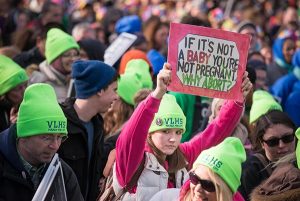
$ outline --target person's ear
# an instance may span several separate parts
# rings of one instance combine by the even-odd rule
[[[103,95],[104,91],[104,89],[102,89],[96,93],[97,95],[101,97]]]

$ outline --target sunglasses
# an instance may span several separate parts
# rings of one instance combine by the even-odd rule
[[[200,184],[202,188],[208,192],[215,192],[215,186],[213,182],[212,181],[200,179],[194,172],[189,172],[189,174],[190,180],[192,184],[196,185]]]
[[[263,142],[264,142],[270,147],[274,147],[279,145],[279,141],[281,140],[282,142],[286,144],[289,143],[293,142],[294,138],[295,135],[293,134],[289,135],[286,135],[280,138],[273,138],[268,140],[264,140],[263,138]]]

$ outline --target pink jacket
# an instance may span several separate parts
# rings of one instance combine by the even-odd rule
[[[149,95],[144,101],[140,103],[122,130],[116,144],[116,174],[119,184],[123,187],[128,183],[140,164],[146,150],[146,140],[149,128],[156,112],[158,111],[160,100]],[[222,107],[219,117],[212,121],[202,133],[197,135],[188,142],[180,144],[179,147],[185,156],[188,163],[192,165],[198,156],[202,151],[218,144],[231,134],[239,120],[243,110],[243,104],[232,101],[226,101]]]

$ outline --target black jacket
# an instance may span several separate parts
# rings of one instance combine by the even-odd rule
[[[15,124],[8,129],[0,133],[0,201],[16,201],[20,200],[25,201],[31,201],[35,193],[35,191],[29,175],[25,169],[17,152],[16,145],[16,129]],[[79,186],[73,171],[66,163],[61,160],[62,168],[63,172],[66,191],[68,201],[82,201],[83,198],[80,192]],[[46,167],[44,174],[47,169]]]
[[[45,60],[45,57],[41,55],[41,54],[38,48],[36,47],[33,48],[25,52],[23,52],[17,55],[13,58],[14,61],[21,66],[21,67],[26,68],[30,65],[33,64],[39,65],[41,63]]]
[[[0,100],[0,132],[1,132],[7,129],[8,127],[9,129],[10,123],[10,111],[12,107],[12,106],[7,100],[3,99],[4,100]]]
[[[250,200],[250,195],[253,190],[264,180],[267,179],[270,175],[267,170],[265,166],[262,163],[255,155],[250,155],[247,159],[242,165],[241,185],[238,190],[241,193],[245,200]],[[265,158],[267,162],[269,160]]]
[[[103,174],[103,170],[106,163],[108,154],[104,149],[103,122],[103,118],[99,115],[94,116],[91,120],[94,126],[94,130],[93,145],[90,163],[89,164],[88,151],[88,142],[87,133],[86,129],[80,120],[73,106],[76,98],[68,98],[65,102],[61,104],[62,109],[68,121],[68,138],[61,146],[59,150],[59,154],[62,159],[72,167],[76,175],[80,185],[81,191],[86,201],[95,201],[99,193],[98,183]]]

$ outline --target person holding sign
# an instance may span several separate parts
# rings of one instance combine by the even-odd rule
[[[58,104],[54,89],[48,84],[40,84],[29,85],[24,94],[24,98],[20,106],[18,115],[17,122],[0,134],[0,200],[16,200],[31,201],[53,157],[59,148],[61,144],[67,137],[67,121],[62,110]],[[61,160],[63,174],[65,185],[67,200],[72,201],[79,201],[83,200],[75,174],[65,162]]]
[[[116,145],[116,160],[113,173],[114,176],[113,185],[116,195],[123,190],[128,191],[123,195],[122,200],[141,200],[145,201],[150,200],[155,193],[168,188],[180,188],[188,178],[188,170],[202,151],[218,144],[231,134],[239,120],[243,109],[243,102],[233,101],[227,101],[223,106],[218,117],[208,125],[202,134],[196,135],[191,141],[181,144],[180,141],[185,130],[186,118],[176,101],[174,96],[166,94],[167,87],[171,82],[171,67],[167,62],[157,77],[157,86],[153,93],[148,96],[144,101],[140,103],[122,130]],[[127,184],[130,182],[137,169],[144,160],[145,162],[143,171],[137,181],[137,185],[130,189],[126,189]],[[247,77],[247,73],[244,73],[241,89],[245,98],[251,89],[252,85]]]
[[[240,183],[241,172],[242,170],[241,166],[246,158],[246,153],[242,143],[237,137],[228,137],[222,142],[220,144],[202,152],[194,163],[192,169],[189,173],[189,180],[185,183],[181,189],[166,189],[156,194],[150,201],[173,200],[188,201],[192,200],[221,201],[244,201],[240,194],[235,194]]]

